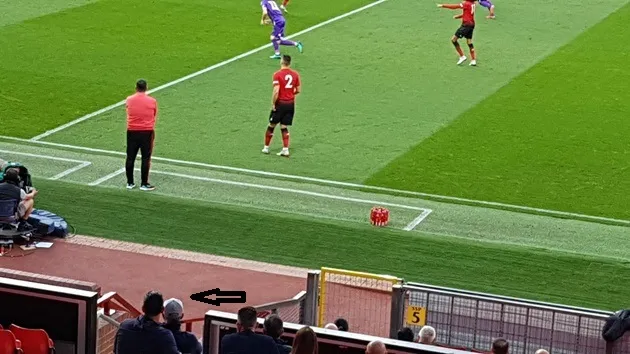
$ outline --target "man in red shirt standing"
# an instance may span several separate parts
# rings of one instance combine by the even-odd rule
[[[272,139],[276,124],[281,124],[281,129],[283,144],[283,150],[276,155],[280,156],[289,157],[289,137],[288,126],[292,125],[295,109],[295,98],[300,92],[301,83],[299,74],[290,68],[292,58],[288,55],[283,55],[281,61],[281,69],[273,74],[273,82],[272,107],[265,137],[265,143],[262,152],[269,155],[269,146]]]
[[[127,189],[132,189],[135,187],[134,176],[134,165],[139,149],[142,155],[141,174],[141,184],[140,189],[144,191],[151,191],[155,189],[148,181],[149,177],[150,163],[154,142],[156,117],[157,113],[157,103],[155,99],[147,95],[147,82],[144,80],[139,80],[136,84],[136,93],[130,96],[126,99],[127,121],[127,154],[126,163]]]
[[[472,39],[475,26],[475,21],[474,17],[475,13],[475,0],[465,0],[459,4],[438,4],[438,8],[457,9],[461,9],[463,10],[462,14],[454,16],[454,19],[462,18],[462,24],[453,36],[451,40],[456,50],[460,57],[457,63],[458,66],[464,63],[467,59],[459,44],[458,39],[465,38],[470,51],[471,59],[470,66],[476,66],[476,54]]]

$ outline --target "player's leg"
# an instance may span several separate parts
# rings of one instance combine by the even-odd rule
[[[301,42],[297,41],[298,42],[284,39],[284,35],[285,23],[282,23],[278,24],[278,31],[277,33],[279,37],[280,41],[280,45],[287,46],[293,46],[297,47],[298,50],[301,54],[303,51],[303,45]]]
[[[451,38],[451,41],[457,52],[459,56],[458,60],[457,65],[460,65],[467,60],[467,59],[458,41],[459,38],[461,38],[461,26],[457,31],[455,35]]]
[[[156,188],[149,183],[149,175],[151,164],[151,158],[154,145],[154,132],[152,131],[150,132],[143,132],[142,142],[140,148],[142,157],[141,172],[141,185],[140,189],[144,191],[151,191]]]
[[[470,66],[476,66],[476,52],[473,44],[472,35],[472,29],[469,38],[466,38],[467,44],[469,48],[471,59]]]
[[[269,147],[273,137],[274,133],[275,127],[280,121],[276,111],[271,110],[269,118],[269,123],[266,129],[265,135],[264,146],[262,150],[263,153],[268,154],[269,152]]]
[[[292,125],[294,114],[294,104],[289,105],[285,105],[282,107],[281,130],[283,143],[283,147],[281,151],[277,155],[285,157],[289,157],[290,153],[289,152],[290,137],[288,128]]]
[[[486,7],[489,11],[490,12],[487,18],[492,19],[496,18],[495,17],[494,8],[495,8],[492,2],[488,0],[482,0],[478,3],[484,7]]]
[[[286,8],[287,7],[290,0],[283,0],[282,5],[280,7],[284,12],[288,12]]]
[[[272,43],[274,50],[274,55],[270,56],[271,59],[279,59],[281,58],[280,51],[280,39],[279,37],[275,35],[275,29],[274,27],[274,32],[271,34],[270,39]]]
[[[138,136],[138,132],[127,131],[127,142],[126,161],[125,166],[127,181],[127,189],[132,189],[135,187],[134,176],[134,168],[135,160],[140,149],[140,142]]]

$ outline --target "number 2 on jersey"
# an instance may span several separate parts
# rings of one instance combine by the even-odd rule
[[[279,11],[280,10],[278,6],[275,1],[268,1],[269,4],[272,9],[272,10],[277,11]]]
[[[293,84],[292,83],[293,79],[292,75],[288,74],[284,78],[286,82],[285,88],[289,89],[293,88]]]

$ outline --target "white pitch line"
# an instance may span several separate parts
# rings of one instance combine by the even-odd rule
[[[407,231],[412,231],[432,213],[432,210],[428,209],[424,211],[417,217],[406,226],[405,226],[404,230]]]
[[[270,43],[259,47],[203,69],[160,86],[148,91],[149,94],[156,92],[198,76],[226,65],[264,50],[273,45]],[[53,129],[45,132],[30,139],[32,141],[37,141],[82,122],[119,107],[124,105],[126,101],[121,101],[94,112],[81,117]],[[288,39],[296,37],[327,25],[347,17],[363,11],[387,1],[388,0],[379,0],[369,4],[325,21],[286,37]]]
[[[51,178],[49,179],[52,180],[58,180],[71,174],[81,169],[82,169],[91,165],[91,162],[84,162],[84,163],[69,169],[58,174]]]
[[[79,163],[83,164],[84,163],[91,163],[87,161],[86,161],[71,159],[52,156],[47,155],[35,154],[18,152],[14,151],[4,150],[0,150],[0,153],[12,154],[17,155],[24,156],[54,160],[68,162]]]
[[[232,185],[243,187],[248,187],[260,189],[285,192],[324,198],[330,199],[347,201],[359,203],[373,204],[378,205],[394,207],[425,212],[430,209],[399,204],[356,198],[347,197],[308,191],[290,188],[277,187],[273,186],[258,184],[234,181],[198,176],[177,173],[162,171],[150,171],[154,174],[160,174],[183,178],[223,184]]]
[[[478,200],[403,190],[398,189],[374,186],[345,182],[315,178],[256,170],[220,165],[157,157],[152,157],[152,160],[199,167],[245,173],[256,175],[270,176],[301,181],[313,182],[330,185],[393,193],[432,199],[437,201],[470,204],[474,206],[499,208],[507,210],[531,213],[536,213],[556,217],[561,217],[591,221],[597,221],[610,222],[630,226],[630,220],[625,220],[567,212],[496,202]],[[115,151],[56,143],[32,140],[0,135],[0,139],[10,140],[85,151],[121,156],[127,156],[124,152]]]
[[[90,186],[97,186],[103,183],[104,182],[109,180],[125,172],[125,168],[122,168],[118,170],[101,178],[100,178],[95,181],[88,184]]]

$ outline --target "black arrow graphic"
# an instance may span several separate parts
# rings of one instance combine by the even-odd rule
[[[216,306],[219,306],[223,303],[246,303],[246,291],[222,291],[218,288],[209,290],[193,294],[189,297],[193,300]],[[210,299],[207,297],[214,295],[217,297],[214,299]]]

